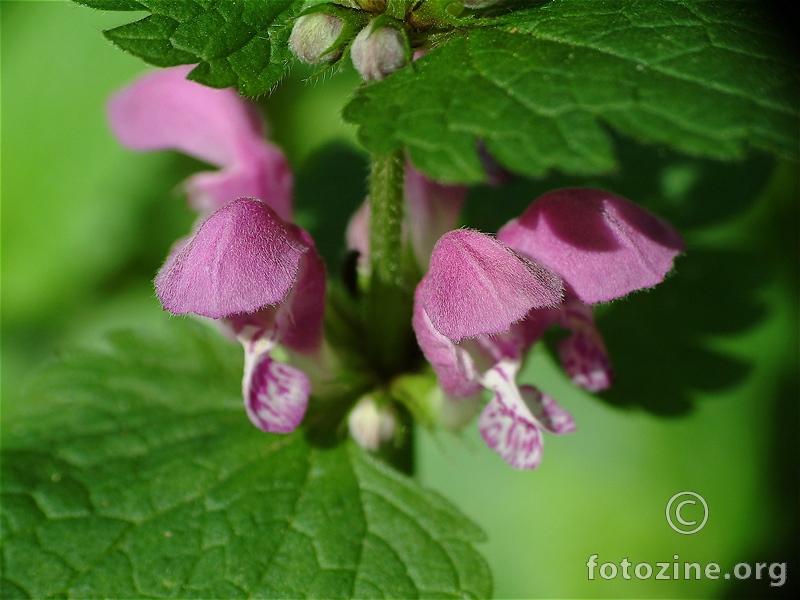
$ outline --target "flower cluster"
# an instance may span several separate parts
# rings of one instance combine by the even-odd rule
[[[535,469],[542,456],[542,431],[565,434],[574,430],[574,419],[549,396],[533,386],[516,383],[526,353],[550,325],[558,324],[572,333],[558,346],[563,367],[575,384],[594,392],[610,386],[613,371],[593,317],[593,306],[660,283],[683,248],[679,235],[667,224],[628,201],[605,191],[581,188],[556,190],[535,200],[520,217],[509,222],[494,236],[467,229],[454,229],[467,192],[465,187],[441,185],[428,179],[408,164],[405,173],[405,238],[423,275],[415,290],[412,325],[421,351],[435,372],[445,398],[442,408],[478,405],[484,389],[492,393],[478,420],[483,438],[511,467]],[[309,234],[292,223],[291,175],[281,151],[264,139],[264,126],[258,113],[232,90],[214,90],[184,79],[190,68],[176,67],[145,76],[113,98],[108,109],[113,130],[123,144],[137,150],[177,149],[221,168],[193,176],[186,183],[187,196],[201,218],[191,236],[177,242],[154,282],[164,308],[174,314],[193,314],[212,319],[241,342],[245,351],[243,394],[246,411],[253,424],[266,432],[285,433],[294,430],[303,419],[318,374],[331,368],[323,334],[327,272]],[[348,420],[353,437],[372,450],[393,436],[395,415],[366,395],[355,406]],[[370,272],[369,204],[355,214],[347,231],[348,245],[359,253],[359,270]],[[340,33],[315,17],[325,39],[314,51],[329,51],[330,39]],[[272,354],[279,344],[289,359],[281,363]]]
[[[484,441],[514,468],[536,468],[542,455],[541,430],[563,434],[574,430],[573,418],[552,399],[534,387],[517,385],[516,378],[527,351],[553,322],[573,331],[559,347],[563,367],[576,385],[595,392],[608,388],[614,375],[601,337],[594,324],[592,305],[617,298],[661,282],[684,245],[674,229],[625,199],[600,190],[573,188],[553,191],[536,199],[522,215],[502,227],[495,238],[469,229],[447,232],[434,247],[429,270],[416,289],[413,325],[422,351],[437,373],[441,387],[452,402],[460,402],[488,388],[493,395],[480,416],[479,424]]]

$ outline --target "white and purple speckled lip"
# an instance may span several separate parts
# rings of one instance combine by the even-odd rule
[[[308,404],[311,388],[308,377],[299,369],[271,358],[268,351],[259,351],[254,355],[245,358],[250,365],[246,366],[243,382],[243,393],[245,409],[250,420],[256,427],[266,432],[277,433],[289,433],[296,429],[302,420]]]
[[[204,215],[212,212],[235,198],[246,196],[258,198],[270,205],[285,221],[292,218],[292,175],[285,157],[278,147],[264,140],[264,124],[257,107],[241,97],[232,89],[213,89],[185,78],[194,65],[184,65],[159,70],[145,75],[113,96],[108,105],[109,122],[116,137],[126,147],[137,151],[177,150],[219,167],[220,171],[199,173],[188,179],[186,185],[190,204]]]
[[[558,434],[572,433],[575,429],[574,418],[550,397],[531,386],[518,387],[515,380],[520,366],[519,360],[503,359],[483,375],[481,380],[484,386],[493,392],[493,397],[481,413],[479,427],[484,440],[507,464],[516,469],[536,469],[543,455],[543,430]]]
[[[551,397],[532,386],[525,385],[520,387],[520,395],[536,421],[544,430],[554,434],[564,434],[573,433],[576,428],[574,419],[570,413],[564,409]]]
[[[608,389],[613,381],[613,370],[603,342],[598,333],[580,329],[558,343],[558,352],[563,368],[575,385],[582,388],[595,393]]]
[[[602,338],[594,323],[594,308],[570,297],[562,306],[559,316],[560,325],[572,330],[572,334],[559,342],[558,351],[562,366],[574,384],[592,392],[598,392],[609,388],[613,381],[614,373]]]
[[[516,469],[535,469],[540,463],[543,453],[543,443],[540,428],[521,410],[518,402],[510,401],[500,393],[496,393],[491,401],[486,405],[479,418],[479,426],[482,437],[488,446],[494,450],[507,464]]]
[[[680,235],[668,224],[632,202],[606,191],[587,188],[568,188],[550,192],[536,199],[520,217],[509,222],[498,233],[498,238],[515,251],[551,269],[561,277],[578,299],[589,305],[622,297],[633,291],[651,287],[661,282],[672,267],[674,258],[685,248]]]

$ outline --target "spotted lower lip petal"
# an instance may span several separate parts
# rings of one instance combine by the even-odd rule
[[[525,416],[516,403],[510,402],[499,393],[495,393],[494,397],[486,406],[480,415],[479,424],[481,435],[487,445],[491,448],[508,464],[514,469],[523,470],[535,469],[541,461],[543,453],[543,443],[540,429],[535,423]]]
[[[245,410],[253,425],[266,432],[277,433],[288,433],[296,429],[302,420],[307,407],[311,391],[311,386],[308,378],[301,370],[273,359],[265,352],[256,359],[252,368],[245,375],[243,386]]]

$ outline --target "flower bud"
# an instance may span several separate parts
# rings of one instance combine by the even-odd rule
[[[395,415],[391,408],[387,406],[379,406],[371,396],[364,396],[351,411],[348,420],[348,426],[350,433],[356,442],[363,448],[373,451],[377,451],[381,443],[390,440],[395,434],[397,423]]]
[[[290,50],[300,60],[308,64],[312,64],[334,60],[341,54],[341,48],[331,48],[336,42],[343,29],[344,22],[337,17],[323,12],[318,12],[300,16],[295,23],[289,41]]]
[[[351,55],[354,66],[365,81],[380,80],[403,67],[406,62],[405,44],[402,33],[397,29],[387,26],[379,27],[373,30],[371,23],[356,36],[351,48]]]

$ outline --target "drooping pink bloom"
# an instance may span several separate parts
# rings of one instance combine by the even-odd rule
[[[311,390],[309,379],[299,368],[273,360],[269,353],[279,344],[291,351],[306,354],[316,353],[321,346],[325,293],[325,267],[309,235],[297,226],[284,222],[266,203],[250,198],[240,198],[213,212],[189,238],[176,245],[156,279],[157,294],[165,309],[176,314],[190,313],[221,320],[231,327],[245,348],[245,372],[243,380],[243,393],[247,414],[255,426],[265,431],[286,433],[295,429],[304,415]]]
[[[671,268],[673,259],[683,249],[681,238],[671,227],[628,201],[600,190],[570,189],[553,192],[537,199],[522,216],[506,225],[495,239],[473,232],[450,232],[439,241],[431,258],[431,268],[416,290],[413,324],[421,348],[437,374],[441,388],[453,401],[473,397],[485,387],[494,394],[478,420],[483,439],[513,468],[534,469],[542,458],[542,430],[563,434],[574,430],[574,420],[553,399],[531,386],[519,386],[515,381],[525,354],[551,324],[558,322],[574,333],[560,344],[560,352],[565,369],[576,384],[596,392],[610,385],[611,369],[603,343],[594,325],[590,303],[609,300],[659,283]],[[534,291],[519,275],[524,256],[539,274],[544,290]],[[561,276],[567,299],[556,307],[545,301],[547,290],[561,290]]]
[[[122,144],[131,149],[142,151],[174,149],[219,167],[219,171],[203,172],[190,177],[185,183],[190,205],[205,216],[232,200],[241,197],[256,197],[266,203],[284,220],[290,220],[292,215],[292,175],[281,150],[264,140],[264,124],[255,106],[242,98],[232,89],[215,89],[187,80],[186,76],[193,67],[189,65],[163,69],[146,75],[113,96],[108,105],[109,120],[113,131]]]
[[[523,258],[494,238],[474,231],[456,229],[442,237],[432,252],[430,269],[416,289],[413,324],[420,346],[437,373],[444,392],[454,401],[470,398],[485,388],[493,391],[493,398],[482,413],[480,424],[484,439],[514,468],[535,468],[541,459],[542,449],[541,429],[549,427],[556,433],[565,433],[575,428],[570,416],[555,405],[554,401],[530,387],[524,395],[515,383],[524,355],[552,319],[523,319],[539,308],[545,316],[562,298],[563,291],[560,279],[547,269]]]
[[[520,217],[509,222],[498,233],[498,237],[517,252],[550,268],[565,280],[568,298],[558,316],[558,323],[574,332],[559,344],[559,353],[563,366],[575,384],[594,392],[608,388],[613,378],[613,372],[601,337],[594,324],[592,305],[622,297],[634,291],[651,287],[661,282],[672,267],[674,258],[685,248],[680,235],[667,223],[626,199],[602,190],[586,188],[566,188],[544,194],[531,204]]]

